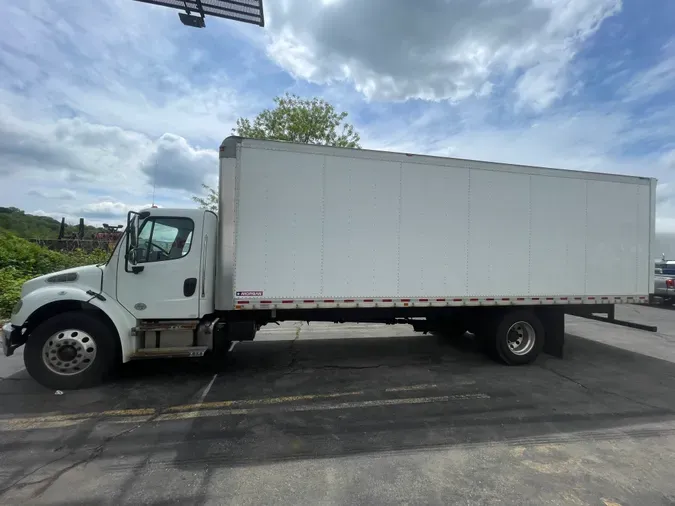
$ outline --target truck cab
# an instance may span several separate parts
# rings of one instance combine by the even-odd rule
[[[213,347],[213,319],[208,319],[214,312],[216,257],[218,218],[213,212],[200,209],[174,209],[153,208],[129,213],[127,228],[105,264],[79,267],[39,277],[25,283],[10,322],[2,329],[2,342],[5,355],[11,355],[17,347],[25,344],[24,360],[29,373],[44,386],[64,389],[77,388],[98,383],[119,363],[138,358],[178,356],[200,356]]]

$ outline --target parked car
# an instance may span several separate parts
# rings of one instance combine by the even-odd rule
[[[672,305],[675,301],[675,260],[667,260],[663,259],[655,263],[654,292],[650,298],[652,303],[659,303],[665,305]]]

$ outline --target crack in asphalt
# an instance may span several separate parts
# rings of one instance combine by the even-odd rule
[[[30,498],[36,498],[42,494],[47,490],[62,476],[69,471],[81,465],[85,465],[91,462],[100,456],[109,443],[138,429],[143,426],[153,422],[166,411],[162,409],[158,409],[156,413],[151,417],[129,428],[107,437],[98,445],[88,452],[86,456],[42,479],[30,482],[21,483],[27,478],[33,475],[48,466],[75,455],[83,449],[75,449],[62,456],[52,460],[19,477],[9,485],[0,490],[0,497],[14,488],[22,489],[43,483],[45,484],[32,493]],[[99,416],[92,421],[95,425],[104,418]],[[199,388],[196,392],[185,397],[191,398],[203,388],[201,384]]]
[[[297,356],[299,351],[295,345],[296,341],[300,338],[302,327],[302,322],[296,328],[295,337],[291,342],[289,348],[291,355],[289,363],[286,367],[295,369],[294,365],[297,363]]]
[[[543,369],[552,373],[581,387],[590,392],[613,395],[620,398],[652,409],[662,410],[665,408],[658,406],[656,406],[647,402],[641,401],[637,399],[601,388],[592,388],[556,370],[543,366],[539,366]],[[675,413],[673,410],[667,409],[668,412]]]
[[[31,496],[33,498],[37,497],[43,493],[61,477],[67,472],[83,464],[87,464],[99,456],[110,442],[135,430],[147,423],[154,421],[160,413],[157,413],[152,417],[130,428],[121,431],[104,439],[102,443],[95,447],[83,458],[57,471],[53,474],[42,479],[30,482],[20,483],[24,480],[50,465],[77,454],[81,449],[73,450],[64,455],[39,466],[30,472],[23,475],[7,486],[0,490],[0,497],[13,488],[24,488],[42,483],[47,482],[44,486],[35,491]],[[96,423],[103,418],[98,417]]]

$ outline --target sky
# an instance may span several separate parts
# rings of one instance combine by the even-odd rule
[[[201,30],[182,26],[175,10],[129,0],[28,0],[5,3],[0,21],[0,205],[18,207],[31,213],[94,223],[123,223],[125,212],[154,203],[164,207],[195,207],[190,197],[217,179],[217,148],[241,117],[251,117],[273,104],[273,97],[289,92],[305,97],[321,97],[348,113],[366,148],[654,177],[659,179],[657,194],[657,232],[675,234],[675,35],[675,2],[668,0],[367,0],[266,0],[265,28],[212,17]]]

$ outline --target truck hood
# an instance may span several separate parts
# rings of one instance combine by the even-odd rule
[[[38,277],[28,281],[22,286],[21,296],[24,297],[28,294],[40,288],[47,286],[57,286],[61,285],[68,286],[77,286],[86,290],[90,289],[99,292],[101,288],[102,276],[103,272],[101,268],[95,265],[88,265],[59,271]]]

